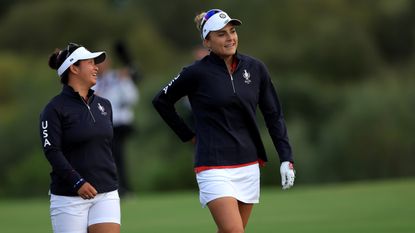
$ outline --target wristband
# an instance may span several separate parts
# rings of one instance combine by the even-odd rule
[[[85,183],[85,180],[82,178],[78,180],[73,187],[74,188],[75,188],[81,184]]]

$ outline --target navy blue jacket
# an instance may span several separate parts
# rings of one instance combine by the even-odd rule
[[[248,56],[237,53],[236,57],[239,62],[237,67],[233,74],[229,74],[224,60],[213,53],[187,67],[154,97],[153,104],[161,116],[183,142],[190,140],[195,134],[185,123],[175,110],[174,103],[187,94],[191,105],[195,120],[196,142],[195,167],[206,166],[222,166],[243,164],[259,160],[268,161],[256,121],[256,110],[258,105],[263,115],[267,127],[279,156],[280,161],[293,161],[292,151],[288,140],[287,131],[280,103],[269,74],[264,64],[258,60]]]
[[[116,167],[111,150],[113,134],[112,115],[111,105],[109,101],[93,94],[93,89],[88,92],[88,103],[85,102],[82,97],[69,86],[64,85],[61,93],[53,98],[46,106],[42,112],[40,118],[40,134],[44,153],[52,167],[50,189],[52,194],[68,196],[78,196],[77,191],[83,183],[88,182],[100,193],[116,190],[118,186]]]

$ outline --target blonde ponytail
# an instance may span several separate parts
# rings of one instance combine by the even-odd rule
[[[202,27],[201,29],[201,24],[203,19],[206,14],[206,12],[203,12],[195,16],[194,21],[196,25],[196,27],[201,33]]]

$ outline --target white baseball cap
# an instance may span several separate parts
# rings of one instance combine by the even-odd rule
[[[80,46],[82,47],[79,47],[75,50],[69,55],[58,69],[58,75],[60,76],[73,64],[80,60],[83,60],[90,59],[94,58],[95,62],[95,64],[98,64],[104,61],[106,57],[106,55],[104,51],[98,52],[91,52],[86,49],[87,48]]]
[[[201,22],[201,33],[202,39],[206,39],[207,35],[212,31],[217,31],[223,28],[229,23],[231,23],[235,25],[240,25],[243,23],[238,19],[234,19],[230,18],[228,14],[225,12],[219,9],[212,9],[207,12],[203,18]]]

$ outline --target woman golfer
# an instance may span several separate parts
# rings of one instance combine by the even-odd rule
[[[55,233],[104,233],[120,233],[120,203],[117,189],[118,185],[116,167],[111,152],[111,145],[113,134],[111,106],[109,100],[96,96],[90,88],[95,85],[98,69],[96,65],[106,58],[105,52],[90,52],[84,47],[70,43],[65,49],[54,52],[49,59],[49,66],[57,71],[63,86],[62,91],[49,102],[41,113],[40,126],[40,133],[44,153],[52,168],[50,190],[50,210],[52,226]]]
[[[238,42],[238,37],[235,26],[242,24],[240,20],[230,18],[226,12],[218,9],[213,9],[196,16],[195,21],[204,45],[211,51],[209,55],[187,67],[154,97],[153,104],[161,116],[182,141],[191,141],[196,144],[195,161],[195,171],[200,193],[200,201],[203,207],[207,205],[211,213],[220,233],[231,232],[243,232],[247,223],[254,204],[259,202],[259,188],[260,182],[259,165],[267,161],[267,159],[256,121],[256,109],[258,105],[262,113],[281,162],[282,188],[287,189],[294,185],[293,157],[281,106],[267,69],[261,61],[246,55],[237,52]],[[195,134],[175,111],[174,103],[184,96],[188,96],[195,119]]]

